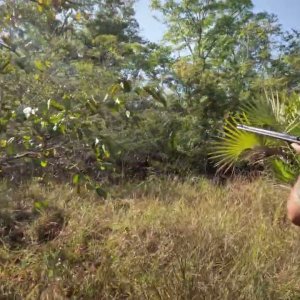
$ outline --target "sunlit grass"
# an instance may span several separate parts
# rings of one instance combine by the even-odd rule
[[[72,187],[65,185],[43,187],[36,183],[13,190],[2,184],[0,247],[0,295],[14,299],[64,299],[69,297],[77,299],[274,299],[297,299],[300,295],[300,267],[298,263],[300,252],[300,230],[286,220],[285,206],[288,190],[262,180],[251,181],[237,180],[224,186],[217,186],[204,179],[193,178],[184,182],[168,179],[163,180],[153,179],[139,184],[117,187],[111,190],[110,199],[104,201],[84,191],[79,196]],[[44,207],[34,206],[34,202],[45,203]]]

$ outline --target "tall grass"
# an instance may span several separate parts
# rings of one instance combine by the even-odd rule
[[[111,190],[110,199],[104,201],[84,191],[79,195],[68,185],[41,186],[35,183],[12,190],[3,183],[2,188],[0,230],[0,293],[3,298],[20,299],[233,299],[300,299],[300,230],[289,223],[286,218],[285,206],[288,190],[263,180],[250,181],[236,180],[224,186],[216,186],[203,178],[184,181],[151,179],[140,184],[117,187]]]

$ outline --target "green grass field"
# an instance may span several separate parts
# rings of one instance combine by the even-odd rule
[[[287,220],[285,208],[288,189],[265,180],[249,182],[238,179],[224,186],[217,186],[204,179],[193,178],[182,182],[172,179],[150,179],[142,183],[133,183],[111,189],[109,198],[105,201],[84,190],[78,195],[73,187],[66,185],[43,186],[35,183],[15,189],[1,183],[0,245],[0,289],[1,299],[206,299],[300,299],[300,230]]]

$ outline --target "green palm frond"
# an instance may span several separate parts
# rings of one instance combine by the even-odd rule
[[[265,91],[266,102],[269,106],[270,107],[276,123],[279,124],[285,124],[286,120],[285,115],[285,108],[284,101],[280,100],[284,98],[280,98],[279,96],[279,93],[274,94],[274,93],[272,90],[269,94]]]
[[[249,122],[252,126],[262,127],[271,126],[269,125],[274,126],[277,122],[272,110],[268,103],[266,103],[266,101],[259,100],[255,101],[253,100],[248,102],[242,106],[242,111],[247,115]]]
[[[245,151],[261,146],[265,144],[263,139],[259,136],[251,133],[242,131],[237,129],[236,126],[239,123],[249,123],[245,114],[241,116],[233,117],[225,122],[223,136],[220,137],[218,141],[215,141],[212,145],[212,150],[210,154],[210,158],[215,161],[216,161],[215,165],[218,169],[218,172],[223,172],[225,173],[235,165],[238,161],[243,160],[242,156]]]
[[[285,93],[281,95],[282,100],[284,103],[284,117],[285,131],[294,135],[300,136],[300,113],[299,115],[300,107],[300,98],[299,94],[293,93],[289,95]]]
[[[277,179],[287,182],[291,182],[299,172],[300,168],[300,159],[296,159],[291,148],[284,144],[284,142],[271,138],[264,137],[236,129],[238,123],[282,132],[286,132],[295,135],[300,136],[300,118],[299,114],[300,108],[300,99],[299,95],[289,95],[270,92],[266,94],[264,99],[248,102],[242,106],[243,113],[225,120],[225,124],[218,140],[212,143],[210,158],[215,161],[218,172],[226,172],[235,167],[239,162],[246,161],[250,166],[261,162],[267,169],[271,170]]]
[[[265,97],[250,101],[244,104],[242,107],[243,112],[246,114],[252,126],[266,127],[278,130],[283,130],[286,123],[286,119],[285,104],[283,98],[279,94],[272,91],[268,93],[265,90]]]

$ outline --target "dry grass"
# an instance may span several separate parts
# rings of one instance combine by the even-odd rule
[[[152,179],[139,184],[113,188],[111,192],[111,199],[104,201],[86,192],[79,195],[68,185],[43,187],[34,183],[16,190],[10,189],[3,183],[1,187],[0,246],[0,295],[6,299],[213,299],[300,299],[300,267],[298,261],[300,254],[300,230],[289,223],[285,216],[285,204],[288,191],[263,180],[252,182],[237,180],[223,187],[216,186],[203,179],[196,179],[184,181]]]

